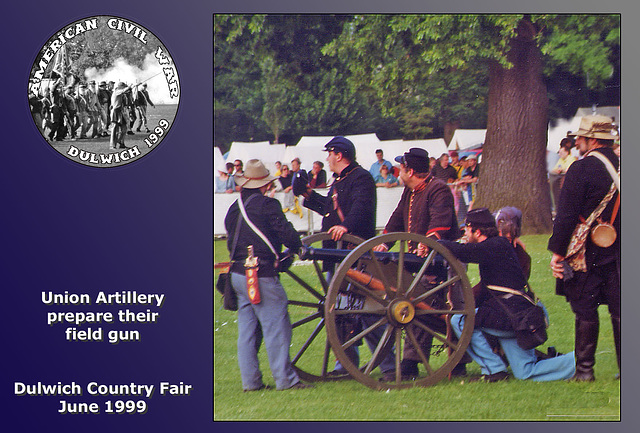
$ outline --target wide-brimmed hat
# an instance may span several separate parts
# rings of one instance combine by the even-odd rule
[[[124,82],[120,82],[116,85],[116,89],[120,89],[128,87],[127,86]]]
[[[569,133],[568,136],[580,136],[590,138],[613,140],[618,139],[617,129],[613,125],[612,119],[610,117],[599,115],[582,116],[578,131]]]
[[[271,175],[269,171],[259,159],[251,159],[245,164],[243,174],[234,176],[235,183],[243,188],[250,189],[254,189],[259,188],[275,180],[277,178]]]
[[[405,165],[409,168],[413,170],[418,173],[426,173],[430,171],[429,162],[429,154],[425,149],[421,148],[410,148],[408,152],[394,158],[395,161]]]

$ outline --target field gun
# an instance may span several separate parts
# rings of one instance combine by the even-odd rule
[[[328,233],[318,233],[304,238],[299,257],[308,266],[293,266],[285,272],[300,287],[288,292],[291,319],[294,331],[292,362],[302,379],[309,381],[326,381],[350,378],[374,389],[388,389],[433,385],[446,378],[464,354],[471,338],[475,316],[474,298],[465,268],[447,249],[431,238],[409,233],[393,233],[383,234],[365,241],[347,234],[339,241],[336,249],[322,248],[322,242],[331,239]],[[415,380],[405,381],[399,373],[403,352],[407,346],[416,350],[422,360],[420,375]],[[374,331],[383,335],[370,354],[360,349],[360,365],[355,365],[345,351]],[[392,349],[395,355],[396,376],[394,381],[387,382],[381,381],[381,374],[376,367]],[[339,324],[349,317],[366,317],[371,325],[363,326],[346,340]],[[445,349],[435,355],[423,352],[416,336],[426,332]],[[465,325],[461,335],[457,339],[443,329],[454,314],[465,316]],[[424,258],[409,252],[409,244],[425,244],[430,250]],[[349,374],[338,375],[330,374],[332,365],[331,352]],[[390,252],[378,252],[373,249],[383,243],[399,245]],[[309,272],[303,273],[298,270],[307,269],[310,261],[318,281],[309,281]],[[351,296],[359,301],[345,308],[344,297]],[[447,304],[432,304],[434,298],[445,299]],[[451,293],[456,293],[456,302],[451,301]],[[436,321],[444,326],[432,326]]]

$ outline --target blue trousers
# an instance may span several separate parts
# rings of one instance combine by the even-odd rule
[[[536,381],[547,381],[569,379],[575,374],[575,361],[574,352],[569,353],[548,359],[538,360],[534,349],[524,350],[518,345],[513,331],[505,331],[486,328],[475,328],[467,352],[480,366],[483,374],[493,374],[507,371],[507,366],[500,356],[493,352],[483,333],[498,337],[500,344],[511,367],[514,376],[518,379],[530,379]],[[461,335],[464,324],[464,316],[456,314],[452,316],[451,322],[452,328],[458,337]]]
[[[287,389],[299,382],[299,377],[292,367],[289,352],[292,335],[292,329],[287,309],[288,301],[285,290],[281,284],[278,277],[259,277],[259,285],[261,300],[259,304],[254,305],[250,303],[246,287],[246,276],[232,272],[231,277],[233,287],[238,297],[238,340],[237,345],[239,366],[244,390],[253,390],[259,388],[263,385],[262,376],[259,365],[258,352],[263,338],[265,344],[270,368],[278,390]]]

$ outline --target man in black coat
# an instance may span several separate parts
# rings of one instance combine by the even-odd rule
[[[302,191],[298,190],[293,194],[305,196],[304,206],[324,216],[322,222],[322,230],[330,233],[333,241],[324,246],[335,248],[335,242],[341,239],[343,235],[347,233],[367,239],[375,235],[376,206],[377,200],[375,182],[370,173],[355,161],[355,147],[351,141],[344,137],[336,136],[326,144],[324,150],[328,152],[327,161],[335,179],[326,197],[306,186]]]
[[[620,288],[620,227],[619,192],[614,181],[619,175],[613,172],[613,179],[604,162],[597,158],[598,153],[613,165],[612,170],[618,170],[619,160],[612,147],[618,136],[609,117],[601,116],[584,116],[578,131],[572,135],[576,135],[576,146],[584,157],[571,165],[567,171],[561,192],[552,235],[548,243],[548,248],[553,254],[550,265],[557,280],[557,293],[566,297],[575,315],[575,347],[577,367],[574,381],[595,381],[593,370],[599,329],[598,305],[607,304],[612,321],[617,361],[620,369],[620,315],[621,311]],[[588,235],[581,251],[569,255],[568,250],[576,226],[588,218],[611,191],[613,194],[599,217],[601,221],[611,222],[618,235],[610,246],[597,246]]]
[[[460,236],[454,205],[454,198],[450,189],[445,183],[429,172],[429,156],[427,151],[421,148],[413,148],[394,159],[400,163],[400,178],[405,186],[403,193],[397,206],[386,225],[383,232],[407,232],[420,234],[435,239],[457,240]],[[421,361],[419,348],[428,361],[432,345],[433,335],[417,326],[412,326],[411,330],[414,334],[420,348],[415,347],[406,340],[401,367],[403,380],[415,379],[419,374],[418,365]],[[427,272],[438,283],[447,280],[447,269],[441,256],[437,256]],[[429,315],[421,322],[435,331],[442,333],[446,332],[446,323],[438,318]],[[409,252],[425,257],[428,251],[426,245],[409,242]],[[446,308],[444,296],[428,299],[433,308]],[[452,372],[455,377],[466,374],[464,363],[460,363]],[[434,286],[425,284],[416,289],[415,295],[420,295]],[[380,244],[373,249],[377,251],[387,251],[392,245]]]
[[[323,243],[324,248],[336,248],[337,242],[347,233],[366,239],[375,236],[376,207],[377,199],[375,181],[369,172],[358,164],[355,159],[355,147],[349,139],[337,135],[327,143],[324,150],[328,152],[327,160],[329,169],[333,172],[334,180],[326,197],[313,190],[307,183],[306,173],[303,177],[295,177],[293,183],[293,191],[295,195],[301,195],[305,197],[303,205],[309,209],[323,215],[322,230],[331,234],[331,239]],[[361,326],[370,326],[369,318],[360,315],[353,323],[346,319],[338,326],[345,335],[353,332]],[[388,374],[394,370],[393,354],[389,354],[380,364],[381,372]],[[378,329],[367,337],[367,342],[373,352],[384,330]],[[360,360],[356,348],[352,347],[347,353],[353,363],[357,366]],[[332,278],[332,271],[326,267],[328,281]],[[337,362],[335,371],[342,373],[342,366]],[[344,297],[345,304],[349,303],[347,293]]]
[[[438,241],[447,248],[463,263],[478,263],[480,278],[476,300],[476,313],[473,332],[467,352],[480,365],[484,381],[495,382],[509,378],[507,366],[500,356],[493,351],[487,340],[486,334],[497,337],[516,379],[542,381],[561,380],[571,378],[575,371],[574,354],[570,353],[547,359],[538,360],[534,349],[524,349],[518,345],[509,315],[524,311],[531,306],[531,302],[523,296],[528,292],[527,280],[512,244],[507,238],[499,235],[495,220],[487,208],[479,208],[468,212],[465,222],[465,244],[443,239]],[[451,319],[452,328],[459,337],[464,327],[465,317],[456,313]]]

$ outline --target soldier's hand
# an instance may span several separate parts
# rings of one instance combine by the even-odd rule
[[[429,251],[429,247],[427,245],[420,243],[419,243],[416,249],[416,255],[420,257],[426,257]]]
[[[382,244],[377,245],[372,249],[376,252],[385,252],[389,250],[388,246],[386,244],[382,243]]]
[[[341,239],[343,235],[347,233],[348,231],[349,230],[345,227],[340,225],[336,225],[330,228],[329,228],[328,232],[330,235],[332,240],[337,241]]]
[[[301,170],[297,171],[292,180],[292,191],[295,196],[304,195],[308,190],[308,182],[309,182],[307,173]]]
[[[564,259],[564,257],[558,254],[554,253],[550,262],[550,266],[554,277],[559,279],[563,279],[563,264],[561,263]]]

